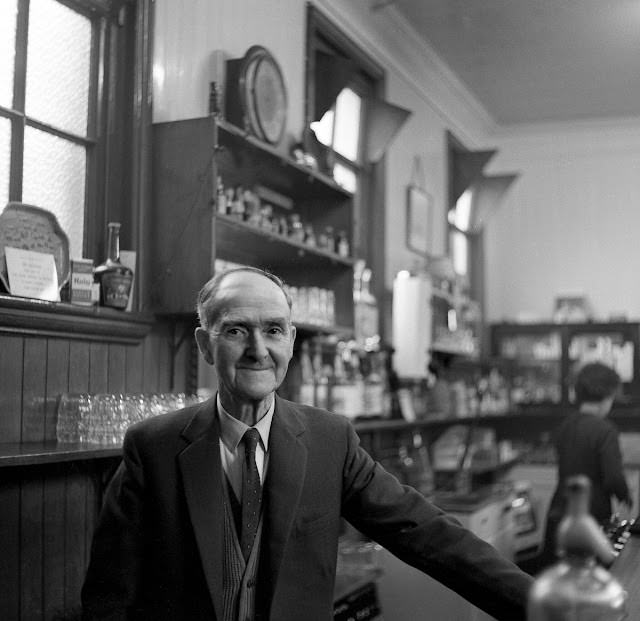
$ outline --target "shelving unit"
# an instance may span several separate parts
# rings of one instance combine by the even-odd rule
[[[320,287],[335,292],[336,325],[353,329],[353,281],[354,259],[304,244],[217,212],[215,197],[218,176],[226,187],[264,188],[285,198],[284,203],[293,205],[290,210],[275,204],[281,216],[294,212],[318,231],[330,226],[337,232],[342,230],[349,240],[353,240],[353,197],[327,176],[297,163],[281,150],[264,143],[227,122],[210,117],[155,124],[153,129],[154,211],[147,240],[151,258],[145,298],[156,313],[193,315],[197,291],[214,273],[216,259],[260,267],[274,272],[292,286]]]
[[[492,354],[511,363],[512,402],[514,406],[557,405],[568,406],[571,402],[570,393],[572,374],[581,362],[598,359],[616,368],[622,378],[623,390],[622,398],[627,401],[640,398],[640,322],[590,322],[585,323],[569,323],[495,324],[491,326],[491,342]]]

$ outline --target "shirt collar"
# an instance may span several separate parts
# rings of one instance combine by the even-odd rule
[[[250,427],[237,419],[224,409],[221,403],[220,397],[218,392],[216,399],[219,422],[220,422],[220,435],[223,442],[230,451],[235,452],[245,433]],[[265,452],[267,452],[271,425],[275,408],[275,398],[274,398],[267,412],[253,427],[258,430]]]

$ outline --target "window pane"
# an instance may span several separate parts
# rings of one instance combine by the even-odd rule
[[[30,4],[27,63],[26,114],[32,117],[65,130],[84,136],[87,132],[89,77],[91,41],[91,24],[90,20],[53,0],[39,0]]]
[[[11,126],[9,119],[0,117],[0,211],[8,201],[9,193],[10,152]]]
[[[337,184],[344,188],[346,190],[352,193],[356,193],[357,189],[357,175],[355,171],[339,163],[335,163],[333,171],[333,177]]]
[[[336,112],[334,146],[335,151],[339,153],[346,158],[355,162],[358,158],[358,151],[360,127],[361,99],[352,89],[344,88],[338,96],[336,103]]]
[[[318,141],[326,146],[331,147],[332,145],[333,132],[334,114],[334,110],[332,109],[325,112],[325,113],[320,121],[310,123],[311,128],[314,132]]]
[[[14,66],[17,11],[17,0],[0,0],[0,104],[11,109],[13,102]]]
[[[471,206],[473,194],[471,190],[466,190],[460,197],[456,203],[455,208],[449,211],[448,218],[449,222],[462,231],[468,231],[469,229],[471,212]]]
[[[462,276],[467,275],[468,269],[468,240],[465,234],[455,231],[451,231],[450,235],[452,259],[454,265],[454,269],[457,274]]]
[[[23,195],[23,201],[49,210],[55,214],[61,226],[69,238],[70,244],[70,254],[72,258],[82,256],[84,220],[86,152],[85,148],[58,137],[27,126],[25,133]]]

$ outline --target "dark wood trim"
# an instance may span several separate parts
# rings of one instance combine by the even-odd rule
[[[109,458],[116,458],[121,456],[123,449],[119,446],[106,446],[91,444],[70,443],[64,444],[51,441],[45,442],[0,443],[0,468],[59,463],[65,462],[91,460]]]
[[[111,343],[136,344],[142,341],[151,330],[155,322],[154,316],[149,314],[129,313],[101,307],[83,307],[65,303],[59,303],[15,297],[0,294],[0,333],[13,333],[22,335],[51,336]]]

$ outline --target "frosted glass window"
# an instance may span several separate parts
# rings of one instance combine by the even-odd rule
[[[11,126],[9,119],[0,117],[0,211],[8,201],[9,193],[10,154]]]
[[[457,231],[451,231],[450,235],[451,245],[451,253],[455,272],[462,276],[467,275],[468,271],[469,242],[467,236]]]
[[[26,97],[25,106],[27,115],[54,126],[79,135],[86,135],[87,128],[91,39],[91,24],[90,20],[54,0],[38,0],[30,4],[27,62]]]
[[[332,147],[334,115],[334,110],[332,109],[325,112],[325,113],[320,121],[314,122],[310,125],[315,134],[318,141],[327,146]]]
[[[356,193],[357,187],[357,174],[351,169],[339,163],[335,163],[333,171],[333,177],[337,184],[344,188],[346,190],[352,193]]]
[[[341,91],[336,101],[334,144],[335,151],[351,161],[357,161],[360,129],[361,99],[353,90],[346,88]]]
[[[448,216],[448,221],[462,231],[468,231],[470,223],[472,199],[473,195],[471,190],[466,190],[460,197],[456,203],[455,209],[450,210]]]
[[[23,202],[44,208],[54,213],[70,241],[70,255],[72,257],[82,257],[84,221],[86,154],[85,148],[58,137],[27,126],[25,133],[23,191]]]
[[[17,0],[0,0],[0,105],[10,108],[13,102],[14,70],[16,26],[17,20]]]

